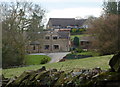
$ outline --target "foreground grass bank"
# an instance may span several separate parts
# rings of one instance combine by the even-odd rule
[[[0,69],[0,75],[2,75],[2,69]]]
[[[86,58],[82,59],[71,60],[63,62],[55,63],[40,65],[36,65],[25,67],[17,68],[7,69],[3,70],[3,73],[5,77],[9,77],[18,76],[23,72],[27,70],[35,70],[41,68],[43,66],[44,66],[48,69],[57,68],[55,69],[69,71],[75,68],[79,68],[90,69],[97,67],[99,67],[103,69],[108,69],[109,67],[108,62],[109,64],[109,61],[112,57],[114,55],[106,55],[108,56],[93,57]]]
[[[88,51],[86,52],[76,53],[76,55],[90,55],[95,56],[99,56],[100,54],[94,51]]]

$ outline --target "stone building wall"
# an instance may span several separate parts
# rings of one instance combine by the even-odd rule
[[[42,39],[37,41],[38,42],[35,42],[29,45],[27,48],[28,53],[33,53],[48,52],[66,52],[70,50],[70,32],[68,31],[64,31],[60,32],[56,31],[47,31],[43,33],[45,34],[44,35]],[[38,43],[39,41],[39,45]]]
[[[58,52],[69,51],[70,47],[70,37],[69,33],[68,36],[64,38],[61,38],[59,34],[57,33],[59,32],[48,32],[44,37],[44,41],[42,45],[41,43],[41,51],[44,52]],[[45,45],[49,45],[49,48],[47,49],[45,49]],[[49,37],[49,39],[47,38],[46,40],[46,37]],[[64,31],[63,32],[64,34]],[[68,38],[67,39],[67,37],[68,37]]]

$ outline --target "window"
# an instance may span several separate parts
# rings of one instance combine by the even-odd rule
[[[73,26],[67,26],[67,28],[71,28]]]
[[[33,47],[33,50],[35,50],[35,44]]]
[[[84,43],[85,42],[81,41],[81,45],[84,45]]]
[[[45,39],[49,40],[51,38],[48,36],[46,36]]]
[[[54,36],[53,39],[56,40],[57,40],[57,36]]]
[[[91,43],[87,41],[86,44],[90,44]]]
[[[54,28],[59,29],[60,27],[60,25],[53,25]]]
[[[49,49],[49,45],[45,45],[45,50],[48,50]]]
[[[54,45],[54,49],[59,49],[59,45]]]

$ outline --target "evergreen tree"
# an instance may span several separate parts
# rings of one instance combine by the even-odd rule
[[[79,44],[79,38],[78,37],[74,37],[73,44],[74,42],[74,46],[79,47],[80,42]]]

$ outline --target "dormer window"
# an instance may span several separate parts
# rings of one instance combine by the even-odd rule
[[[60,28],[60,25],[53,25],[53,27],[57,29]]]
[[[71,26],[67,26],[67,28],[71,28]]]
[[[78,28],[77,24],[75,27],[74,25],[74,28]]]

